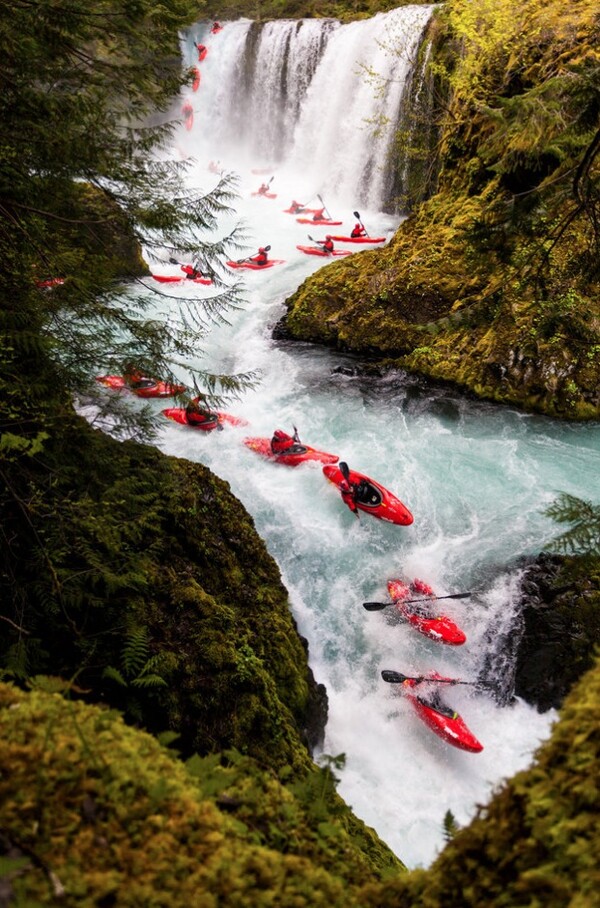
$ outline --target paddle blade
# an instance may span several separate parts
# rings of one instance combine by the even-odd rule
[[[419,603],[426,603],[440,600],[451,599],[461,599],[470,597],[472,594],[472,592],[466,592],[464,593],[452,594],[444,596],[431,597],[428,599],[421,598],[412,600],[403,600],[404,604]]]
[[[356,217],[359,221],[361,218],[360,214],[358,211],[354,211],[353,213],[354,217]]]
[[[174,264],[180,264],[178,261],[171,257],[169,259],[169,263]]]
[[[349,481],[350,477],[349,467],[346,462],[341,461],[338,464],[339,469],[346,481]]]
[[[384,681],[391,683],[402,683],[406,680],[411,680],[404,675],[398,672],[391,670],[382,670],[381,674]]]
[[[381,610],[391,604],[387,602],[363,602],[363,606],[366,610],[370,611],[374,611]]]

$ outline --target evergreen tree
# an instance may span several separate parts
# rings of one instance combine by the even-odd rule
[[[150,415],[102,389],[93,379],[100,373],[119,371],[130,361],[147,374],[169,380],[175,377],[215,395],[242,387],[254,377],[177,372],[183,359],[201,360],[201,343],[208,326],[239,302],[239,291],[219,279],[219,259],[238,242],[238,230],[209,244],[202,238],[215,235],[220,213],[229,210],[236,183],[227,176],[213,189],[190,191],[184,184],[186,164],[165,159],[179,111],[178,92],[192,77],[181,64],[178,31],[198,17],[198,5],[190,0],[96,0],[12,0],[0,17],[0,256],[5,276],[0,288],[0,618],[5,633],[0,658],[18,672],[59,670],[48,656],[59,651],[70,668],[92,648],[84,642],[84,624],[92,632],[106,597],[112,597],[114,614],[106,610],[104,622],[122,622],[123,605],[148,584],[149,534],[158,528],[175,481],[136,449],[119,452],[75,414],[73,400],[82,399],[109,414],[111,424],[147,439],[153,427]],[[165,299],[166,316],[157,315],[159,295],[133,282],[148,271],[138,252],[142,242],[150,257],[195,259],[215,269],[215,292],[209,301]],[[63,278],[64,284],[45,288],[44,281]]]

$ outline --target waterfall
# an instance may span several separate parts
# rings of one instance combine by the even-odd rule
[[[197,61],[195,42],[208,46],[207,58],[199,65],[202,81],[192,99],[196,114],[192,133],[182,138],[188,154],[199,160],[216,158],[228,169],[257,168],[285,169],[334,198],[378,210],[394,210],[395,167],[392,157],[396,127],[423,33],[432,11],[431,6],[408,6],[365,20],[344,24],[332,19],[278,20],[262,24],[243,19],[227,23],[220,33],[212,36],[205,22],[191,29],[181,38],[184,62],[193,67]]]

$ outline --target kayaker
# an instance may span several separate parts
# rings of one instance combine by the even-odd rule
[[[328,254],[332,254],[334,250],[334,243],[331,235],[327,235],[324,242],[317,241],[319,246]]]
[[[305,208],[304,204],[296,202],[298,201],[293,200],[290,205],[290,211],[292,214],[296,214],[304,212]]]
[[[207,48],[205,45],[194,42],[194,44],[198,52],[198,57],[199,63],[203,61],[207,53]]]
[[[202,424],[208,422],[213,423],[218,420],[217,414],[211,411],[201,403],[202,398],[198,396],[189,401],[185,409],[186,417],[187,422],[192,425]]]
[[[202,271],[192,265],[180,265],[181,269],[186,275],[186,279],[194,280],[203,277]]]
[[[292,436],[280,430],[275,430],[271,442],[271,449],[273,454],[280,454],[289,451],[297,445],[302,445],[296,428],[294,426],[294,435]]]
[[[148,388],[156,385],[156,381],[143,375],[134,365],[129,364],[125,367],[123,376],[125,383],[130,389],[134,390],[142,388]]]
[[[267,251],[265,247],[260,247],[256,256],[250,258],[250,262],[251,261],[260,266],[266,265],[268,261],[268,255]]]
[[[339,486],[343,501],[350,509],[354,513],[358,516],[358,510],[356,501],[357,499],[357,494],[355,485],[344,478],[341,481]]]
[[[268,193],[269,189],[269,183],[263,183],[260,187],[257,192],[257,195],[265,195]]]
[[[315,221],[320,221],[326,219],[325,216],[325,208],[320,208],[322,209],[315,210],[312,220]]]
[[[219,22],[215,21],[212,26],[211,31],[214,34],[221,30],[222,27]]]
[[[352,238],[357,238],[362,237],[366,235],[366,230],[362,224],[357,222],[352,230],[351,235]]]

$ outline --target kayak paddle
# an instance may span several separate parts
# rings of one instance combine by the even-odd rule
[[[317,198],[318,198],[324,210],[327,213],[327,217],[331,220],[333,220],[332,216],[325,205],[325,204],[321,196],[322,195],[317,194]]]
[[[445,596],[432,597],[428,599],[398,600],[403,604],[426,603],[443,599],[461,599],[470,597],[472,594],[470,591],[465,593],[453,594]],[[364,602],[363,606],[366,610],[371,611],[380,610],[390,605],[395,604],[395,601],[389,602]]]
[[[479,683],[475,681],[466,681],[454,679],[437,679],[424,676],[411,677],[392,670],[382,670],[381,674],[384,681],[391,683],[402,683],[409,680],[419,683],[423,682],[446,683],[454,685],[459,684],[474,685]]]
[[[350,488],[354,490],[354,486],[352,484],[350,480],[350,472],[347,463],[342,461],[338,463],[338,467],[344,478],[350,487]],[[358,519],[359,517],[358,507],[353,512]],[[355,500],[354,494],[352,499]]]
[[[241,264],[245,262],[252,260],[252,256],[250,256],[240,260],[236,260],[236,264]],[[268,246],[264,247],[265,251],[268,252],[271,250],[271,245],[266,245]]]
[[[368,232],[367,232],[361,219],[360,214],[357,210],[353,212],[354,215],[358,220],[365,233],[366,236],[369,236]]]

